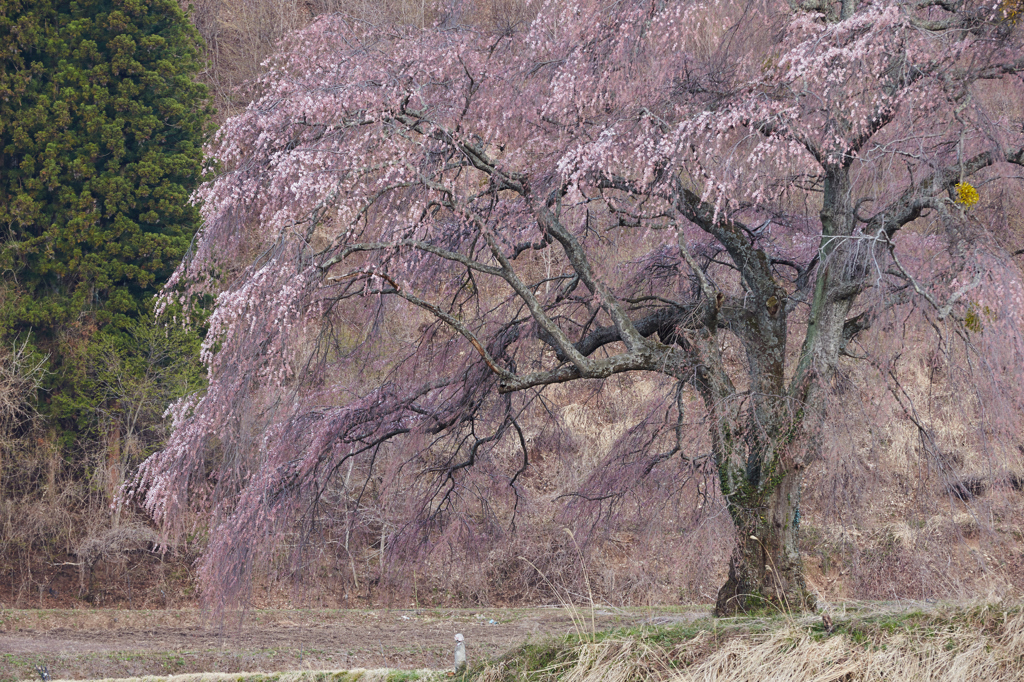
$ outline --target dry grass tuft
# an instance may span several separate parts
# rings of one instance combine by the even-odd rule
[[[559,678],[566,682],[590,682],[598,680],[605,682],[627,682],[638,679],[658,679],[672,667],[668,652],[657,646],[640,641],[625,639],[611,639],[603,641],[581,644],[578,650],[579,655],[574,665]]]
[[[894,634],[877,644],[857,643],[846,634],[821,639],[801,628],[784,628],[761,640],[734,638],[702,661],[667,679],[683,682],[702,680],[727,680],[734,682],[818,682],[846,680],[903,680],[952,682],[974,680],[1019,680],[1024,671],[1021,661],[1021,650],[995,644],[991,638],[964,631],[943,634]]]

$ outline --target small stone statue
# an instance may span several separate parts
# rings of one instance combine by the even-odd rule
[[[467,667],[467,662],[466,651],[464,641],[464,637],[461,633],[455,635],[456,644],[454,654],[455,674],[460,674],[464,673]]]

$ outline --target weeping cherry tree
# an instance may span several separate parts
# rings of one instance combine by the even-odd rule
[[[379,28],[328,15],[285,41],[257,84],[255,101],[222,128],[211,151],[219,172],[197,192],[206,226],[165,292],[165,303],[218,292],[204,348],[210,388],[174,406],[174,436],[143,466],[137,485],[151,514],[170,528],[191,509],[210,515],[211,535],[201,574],[210,597],[236,594],[276,533],[322,505],[331,482],[359,467],[369,482],[384,450],[394,447],[425,482],[410,515],[442,524],[470,470],[494,464],[499,447],[520,453],[501,473],[514,490],[532,455],[522,429],[532,400],[554,384],[603,381],[623,372],[656,376],[667,418],[647,425],[639,476],[674,458],[711,471],[736,528],[736,543],[715,609],[720,616],[768,605],[794,611],[813,607],[797,546],[802,475],[827,446],[820,429],[846,398],[835,386],[842,363],[882,363],[861,340],[896,319],[934,334],[938,348],[960,348],[993,400],[1016,401],[1011,374],[1021,370],[1019,327],[1023,291],[990,197],[1016,191],[1023,159],[1020,5],[950,0],[631,1],[544,3],[526,30],[495,35],[446,22],[424,29]],[[599,472],[580,495],[593,501],[615,489]]]

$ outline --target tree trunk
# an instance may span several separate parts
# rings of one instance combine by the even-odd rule
[[[801,611],[815,608],[815,598],[807,590],[798,546],[799,502],[803,467],[812,459],[822,412],[821,383],[829,381],[834,374],[842,344],[846,318],[868,272],[867,251],[849,238],[857,224],[851,203],[848,165],[834,165],[827,169],[821,213],[822,235],[819,266],[805,339],[788,390],[784,389],[786,332],[784,307],[771,310],[770,287],[745,274],[752,292],[761,292],[762,299],[752,298],[746,325],[735,327],[747,351],[752,392],[747,423],[741,427],[735,416],[719,412],[717,434],[713,434],[723,493],[736,528],[737,543],[730,561],[729,578],[719,592],[715,609],[718,616],[764,611]],[[705,400],[711,410],[730,397],[726,391],[708,385]],[[794,458],[794,440],[799,437],[809,451]],[[782,300],[785,292],[772,294]]]
[[[800,485],[802,476],[798,469],[778,472],[778,484],[759,489],[738,490],[727,496],[727,504],[737,531],[737,543],[731,558],[728,580],[718,593],[715,612],[718,617],[757,612],[785,612],[811,610],[815,608],[815,598],[807,589],[803,574],[803,566],[798,546]]]

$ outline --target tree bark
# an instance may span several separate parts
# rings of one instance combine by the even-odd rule
[[[735,524],[737,540],[730,562],[728,579],[718,593],[715,610],[717,617],[768,611],[795,612],[815,609],[816,598],[807,590],[798,543],[800,489],[802,474],[798,469],[772,473],[776,480],[761,490],[739,490],[726,497],[728,508]]]

